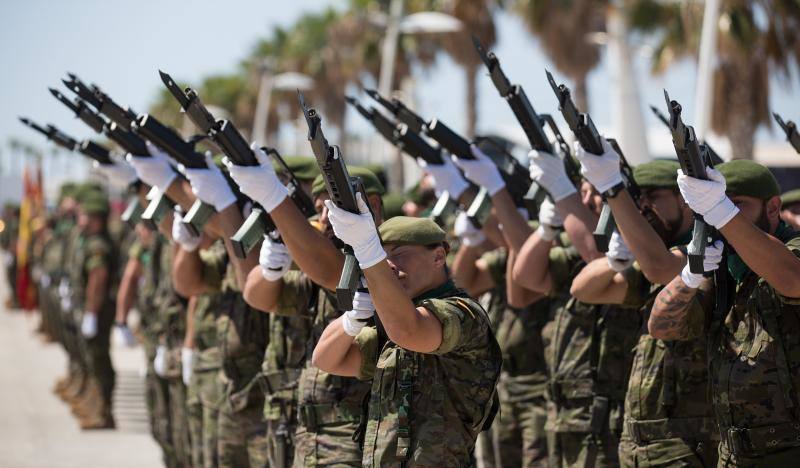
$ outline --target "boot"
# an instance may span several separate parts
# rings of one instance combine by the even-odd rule
[[[95,413],[102,400],[102,396],[99,387],[95,379],[89,378],[84,391],[80,398],[76,400],[72,408],[73,414],[79,418]]]
[[[58,379],[57,380],[53,388],[53,393],[63,399],[63,396],[65,391],[69,385],[74,376],[68,373],[67,375]]]
[[[79,398],[83,392],[85,387],[86,380],[85,376],[81,373],[75,373],[71,383],[69,387],[64,390],[64,401],[72,406],[72,402]]]
[[[79,425],[82,430],[113,429],[116,428],[114,419],[111,410],[111,406],[106,400],[98,400],[96,404],[92,407],[90,412],[79,419]]]

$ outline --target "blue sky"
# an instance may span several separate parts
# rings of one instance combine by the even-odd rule
[[[206,74],[230,71],[245,57],[257,39],[267,35],[273,25],[288,25],[303,12],[331,5],[343,5],[344,1],[294,0],[290,2],[230,0],[159,1],[143,0],[128,2],[105,0],[78,0],[57,2],[40,0],[8,0],[0,5],[0,56],[6,68],[0,76],[0,147],[6,152],[5,141],[12,137],[44,146],[43,141],[16,121],[17,115],[27,115],[39,121],[50,121],[77,137],[92,136],[91,130],[73,118],[47,91],[47,87],[57,85],[66,71],[73,71],[86,80],[98,83],[121,103],[127,103],[140,112],[144,111],[162,85],[157,74],[158,67],[168,71],[178,79],[193,81]],[[502,13],[497,19],[499,41],[495,49],[512,81],[522,84],[538,112],[555,112],[555,99],[545,80],[544,67],[551,67],[518,18]],[[439,117],[455,128],[463,128],[463,76],[448,58],[441,57],[434,68],[417,71],[416,99],[423,114]],[[637,71],[643,104],[662,103],[662,87],[684,104],[686,121],[692,121],[695,67],[690,61],[679,64],[662,77],[650,76],[644,58],[637,58]],[[514,124],[513,116],[487,77],[479,82],[479,129]],[[590,111],[599,126],[610,124],[609,82],[605,61],[590,76]],[[773,109],[795,120],[800,119],[800,103],[795,89],[775,86],[771,98]],[[356,116],[349,116],[350,128],[357,132],[368,131]],[[782,139],[777,132],[760,131],[759,141]],[[649,126],[658,126],[648,109],[645,114]]]

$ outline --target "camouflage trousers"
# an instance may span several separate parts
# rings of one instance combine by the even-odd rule
[[[548,462],[547,435],[545,431],[545,425],[547,418],[546,402],[544,396],[523,401],[510,401],[501,399],[501,409],[492,427],[493,444],[495,463],[495,467],[546,467]]]
[[[172,441],[171,417],[169,401],[169,390],[168,381],[156,375],[152,367],[152,358],[148,357],[148,370],[145,378],[146,390],[146,401],[152,436],[161,448],[164,465],[170,468],[179,466]]]
[[[784,467],[797,466],[800,459],[800,447],[792,447],[765,454],[735,455],[731,453],[725,443],[719,443],[719,458],[717,467],[739,467],[746,468],[769,467]]]
[[[550,467],[574,467],[579,468],[602,467],[615,467],[619,466],[618,452],[619,440],[618,436],[609,431],[605,431],[598,435],[589,433],[569,432],[548,432],[548,444],[550,463]]]
[[[219,379],[219,370],[207,369],[209,370],[194,370],[187,391],[187,406],[188,420],[192,443],[192,461],[195,468],[205,467],[212,468],[217,466],[218,458],[217,450],[218,440],[217,434],[218,416],[223,393],[223,386]]]
[[[263,417],[263,397],[258,398],[259,392],[251,392],[246,406],[236,412],[228,400],[221,405],[218,417],[218,448],[219,466],[235,468],[250,467],[265,467],[267,463],[267,448],[266,422]]]
[[[293,467],[297,468],[323,466],[348,467],[360,467],[362,462],[362,452],[352,437],[358,426],[358,421],[342,421],[318,426],[314,432],[303,426],[299,426],[295,434],[295,446]]]
[[[176,457],[180,466],[187,467],[192,467],[192,442],[190,436],[187,405],[187,394],[186,387],[180,377],[172,377],[168,379],[169,402],[171,425],[171,438],[175,451]]]
[[[624,433],[619,446],[619,456],[620,466],[627,468],[666,467],[670,466],[693,467],[701,468],[715,466],[717,461],[717,443],[708,439],[690,441],[685,439],[677,438],[652,441],[646,443],[638,444]]]

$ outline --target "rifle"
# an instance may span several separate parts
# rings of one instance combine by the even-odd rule
[[[724,162],[724,161],[716,152],[710,145],[707,141],[704,141],[700,144],[709,162],[715,166]],[[670,120],[656,107],[650,104],[650,108],[659,120],[672,131]]]
[[[705,169],[709,163],[707,154],[697,141],[693,127],[685,125],[681,118],[682,107],[677,101],[671,100],[666,90],[663,91],[669,114],[668,122],[672,135],[673,143],[682,171],[688,176],[703,180],[709,180]],[[687,249],[689,266],[692,273],[703,274],[704,270],[703,260],[709,239],[713,232],[712,228],[708,226],[701,216],[695,212],[692,237]]]
[[[316,110],[307,106],[303,94],[298,90],[299,103],[308,126],[308,140],[321,171],[323,179],[332,202],[341,208],[352,213],[360,213],[357,202],[356,193],[360,192],[366,201],[367,197],[360,178],[350,176],[338,146],[330,146],[322,131],[320,117]],[[340,310],[344,311],[351,310],[354,294],[361,286],[362,273],[357,260],[350,246],[345,245],[344,249],[345,257],[344,267],[336,290],[337,302]]]
[[[602,138],[596,128],[590,116],[585,113],[580,113],[571,98],[571,91],[564,84],[558,85],[550,72],[546,71],[547,78],[558,100],[560,112],[583,149],[588,152],[598,156],[603,154]],[[593,236],[597,247],[600,252],[607,252],[609,240],[616,226],[610,207],[604,202]],[[628,167],[627,171],[623,169],[623,178],[626,172],[632,175],[625,181],[629,191],[633,182],[632,173],[623,155],[616,142],[612,139],[607,140],[619,155],[624,167]],[[631,192],[632,197],[636,200],[636,196]]]
[[[136,193],[129,198],[125,209],[120,217],[122,221],[132,228],[140,221],[144,210]]]
[[[47,124],[45,128],[25,117],[19,117],[20,121],[27,126],[42,134],[49,140],[61,147],[70,151],[77,151],[89,158],[96,161],[100,164],[107,165],[114,164],[110,157],[110,151],[106,148],[99,144],[87,139],[80,142],[63,132],[51,124]]]
[[[796,124],[792,121],[784,122],[778,113],[773,113],[773,116],[779,125],[786,135],[787,140],[795,150],[796,152],[800,153],[800,134],[798,133]]]

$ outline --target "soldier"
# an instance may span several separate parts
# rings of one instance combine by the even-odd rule
[[[358,293],[353,308],[327,326],[314,351],[313,363],[333,373],[373,382],[366,413],[367,420],[364,432],[363,466],[466,466],[470,464],[475,441],[479,432],[489,427],[497,409],[495,387],[501,367],[501,353],[490,327],[488,317],[478,303],[456,287],[450,278],[446,264],[447,245],[444,232],[431,219],[396,217],[386,222],[377,230],[365,203],[359,194],[360,215],[347,212],[326,200],[330,221],[337,236],[353,248],[370,289],[370,294]],[[366,322],[376,311],[378,326],[365,327]]]
[[[725,259],[728,270],[715,272],[716,305],[710,317],[691,312],[699,299],[698,288],[704,284],[703,276],[691,272],[687,266],[659,294],[649,320],[649,332],[660,339],[671,340],[686,339],[701,333],[708,333],[708,360],[714,410],[721,437],[719,448],[719,466],[793,466],[800,454],[800,418],[798,414],[798,360],[800,325],[800,235],[780,220],[781,201],[778,183],[767,168],[749,160],[735,160],[708,170],[709,180],[698,180],[679,172],[678,185],[686,203],[710,225],[718,230],[727,244]],[[716,271],[723,256],[706,254],[705,271]]]
[[[800,230],[800,188],[786,192],[781,195],[781,219],[786,223],[796,230]]]
[[[679,167],[678,161],[659,160],[636,166],[633,171],[634,180],[641,190],[641,197],[635,202],[626,189],[609,189],[621,183],[619,156],[607,146],[606,153],[600,156],[578,152],[584,175],[604,193],[614,216],[619,233],[614,232],[606,258],[593,261],[574,279],[571,292],[580,300],[590,303],[621,304],[638,304],[645,325],[657,294],[670,279],[679,273],[686,261],[685,245],[690,241],[693,217],[690,210],[680,196],[674,175]],[[664,342],[652,337],[644,327],[639,335],[625,399],[625,421],[619,451],[621,465],[628,467],[664,466],[672,464],[701,467],[715,464],[718,439],[714,431],[706,367],[706,341],[704,335],[685,341]],[[695,312],[701,317],[704,311],[700,309]]]
[[[19,233],[19,206],[11,203],[5,203],[3,210],[3,216],[4,228],[0,237],[0,246],[5,252],[5,257],[4,261],[6,270],[6,279],[8,283],[9,291],[9,296],[6,302],[6,308],[9,309],[19,308],[19,303],[17,296],[17,288],[16,283],[17,271],[16,256],[17,240]]]
[[[300,374],[298,386],[298,426],[294,435],[294,450],[293,467],[326,465],[361,466],[361,448],[352,438],[360,420],[362,403],[369,390],[369,385],[354,378],[346,378],[332,375],[312,365],[309,358],[325,326],[340,315],[333,292],[338,282],[345,258],[331,240],[333,235],[323,203],[328,197],[322,177],[316,177],[312,187],[322,233],[313,227],[287,196],[285,187],[281,184],[264,154],[257,149],[260,166],[246,167],[229,165],[230,173],[242,191],[267,210],[283,236],[284,245],[265,240],[266,245],[262,247],[261,266],[250,272],[245,290],[245,299],[256,309],[282,315],[308,318],[311,327],[308,340],[305,345],[305,365]],[[385,191],[375,175],[363,168],[350,168],[350,174],[361,178],[371,207],[378,223],[382,220],[381,197]],[[293,259],[302,271],[288,271]]]

